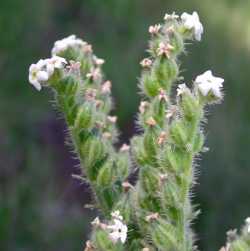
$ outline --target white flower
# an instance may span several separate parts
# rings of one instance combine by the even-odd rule
[[[64,68],[64,67],[67,63],[67,62],[64,58],[57,56],[53,56],[52,58],[48,59],[46,59],[46,64],[47,72],[49,75],[50,77],[53,74],[55,69],[60,69]]]
[[[202,23],[200,22],[199,17],[197,13],[198,12],[193,12],[192,15],[185,12],[181,15],[182,22],[183,20],[184,27],[188,29],[189,30],[193,30],[195,39],[199,41],[201,40],[201,35],[202,35],[204,30],[203,27]]]
[[[127,227],[122,221],[118,219],[114,219],[114,224],[112,225],[107,226],[107,227],[110,231],[109,236],[111,240],[115,243],[120,240],[123,243],[125,243],[127,238],[127,233],[128,229]]]
[[[179,96],[186,92],[188,89],[185,83],[181,84],[179,84],[177,90],[177,96]]]
[[[39,92],[41,89],[41,85],[42,83],[47,81],[48,80],[50,76],[48,72],[47,73],[46,64],[47,64],[46,60],[40,59],[36,64],[32,64],[29,69],[29,81]]]
[[[71,35],[61,40],[56,41],[52,50],[52,55],[56,55],[66,50],[71,47],[77,47],[75,46],[82,47],[87,43],[78,38],[77,39],[75,35]]]
[[[250,233],[250,217],[249,217],[244,221],[246,222],[247,232]]]
[[[200,91],[203,96],[207,96],[210,91],[214,96],[218,98],[222,98],[222,94],[221,89],[223,87],[222,82],[223,84],[224,80],[223,78],[213,76],[212,72],[210,70],[203,73],[203,74],[196,77],[195,82],[198,86],[199,91]]]

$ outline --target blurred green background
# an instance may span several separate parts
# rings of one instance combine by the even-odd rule
[[[0,7],[0,185],[0,250],[11,251],[72,251],[83,250],[83,245],[89,234],[89,223],[96,213],[84,208],[84,204],[90,202],[90,195],[87,187],[71,177],[71,173],[78,173],[77,161],[72,158],[68,148],[64,146],[65,125],[63,121],[56,118],[56,113],[48,101],[53,97],[46,89],[39,93],[27,82],[29,65],[41,58],[48,57],[54,41],[71,34],[75,34],[92,43],[95,51],[98,56],[106,59],[105,70],[108,78],[113,81],[113,88],[122,141],[128,142],[130,136],[135,132],[134,119],[139,101],[137,83],[137,78],[140,73],[139,61],[144,57],[148,38],[148,26],[161,21],[165,13],[197,10],[206,29],[202,42],[188,46],[188,54],[182,58],[183,75],[189,84],[197,75],[211,68],[216,74],[225,78],[225,98],[224,103],[209,110],[209,123],[206,127],[208,153],[202,155],[200,162],[200,177],[198,186],[194,189],[196,196],[194,202],[200,205],[203,214],[194,223],[198,236],[198,243],[201,249],[206,251],[217,250],[225,241],[225,233],[228,229],[241,226],[245,217],[250,216],[250,169],[248,161],[250,150],[250,87],[249,83],[250,49],[250,1],[239,0],[93,0],[0,0]]]

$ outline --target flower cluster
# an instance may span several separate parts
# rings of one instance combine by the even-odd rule
[[[32,64],[29,69],[29,81],[39,92],[41,89],[42,85],[48,81],[50,77],[54,74],[55,69],[62,69],[67,63],[67,62],[64,58],[57,56],[53,56],[52,58],[39,60],[36,64]]]
[[[93,228],[90,238],[86,243],[85,251],[95,251],[99,250],[120,251],[124,250],[133,251],[141,250],[145,251],[158,250],[194,250],[194,235],[191,228],[191,222],[198,213],[193,210],[190,197],[190,191],[194,183],[194,162],[199,154],[204,151],[205,134],[201,125],[205,120],[205,108],[208,104],[220,101],[223,97],[223,78],[215,77],[210,70],[196,77],[191,85],[180,83],[176,89],[172,88],[182,78],[178,75],[180,71],[179,57],[185,50],[186,40],[194,39],[200,41],[203,33],[203,26],[197,13],[184,13],[180,16],[175,14],[166,14],[164,18],[165,22],[161,24],[157,24],[149,27],[150,36],[149,55],[141,61],[142,71],[139,86],[143,95],[139,108],[137,125],[142,133],[133,137],[130,145],[124,144],[117,150],[117,143],[118,133],[116,127],[117,117],[111,114],[113,104],[111,96],[111,82],[104,79],[102,67],[105,61],[93,54],[92,46],[73,35],[55,42],[51,58],[39,60],[36,64],[31,65],[29,71],[29,82],[40,91],[43,85],[53,88],[56,102],[66,121],[73,146],[79,158],[81,168],[84,173],[84,180],[88,182],[94,194],[96,207],[101,211],[104,218],[101,222],[98,217],[92,222]],[[228,232],[228,242],[223,251],[249,250],[250,219],[248,218],[240,236],[235,230]],[[132,173],[137,173],[136,178],[131,182]]]
[[[181,18],[184,24],[184,27],[189,30],[192,30],[194,34],[194,38],[198,41],[200,41],[204,30],[203,27],[202,23],[201,23],[198,15],[197,12],[193,12],[192,15],[185,12],[181,15]]]
[[[111,215],[112,218],[110,223],[109,224],[101,223],[101,222],[98,217],[92,222],[92,225],[103,230],[107,231],[110,239],[113,243],[117,243],[119,241],[124,244],[126,241],[127,237],[127,233],[128,229],[126,225],[126,224],[123,223],[123,218],[120,213],[121,212],[117,210],[117,211],[112,212]]]
[[[193,12],[192,14],[187,14],[189,13],[184,12],[180,17],[183,24],[184,28],[193,33],[194,38],[198,41],[202,40],[201,39],[202,33],[203,35],[204,29],[202,24],[200,21],[199,16],[197,12]],[[165,14],[164,20],[169,21],[174,20],[178,20],[179,16],[174,13],[172,14]],[[152,28],[151,29],[152,31]]]
[[[121,216],[119,211],[114,211],[116,212],[111,213],[113,223],[107,226],[107,228],[110,232],[109,235],[112,241],[115,243],[120,240],[123,243],[125,243],[127,238],[127,233],[128,229],[126,225],[123,222],[123,217]]]
[[[69,48],[73,48],[77,47],[80,48],[86,45],[86,42],[85,42],[80,39],[76,38],[76,36],[75,35],[71,35],[61,40],[56,41],[52,50],[52,55],[57,55],[65,51]]]

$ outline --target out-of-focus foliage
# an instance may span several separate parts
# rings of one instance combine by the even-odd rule
[[[138,103],[137,89],[136,84],[140,69],[138,62],[143,58],[148,38],[147,29],[150,24],[159,22],[166,12],[198,11],[206,30],[201,43],[192,46],[189,57],[183,57],[183,75],[188,83],[198,74],[209,68],[225,78],[225,102],[215,109],[209,123],[207,145],[212,149],[202,157],[200,180],[194,192],[199,195],[195,202],[201,205],[202,213],[197,224],[197,231],[199,235],[199,243],[202,250],[217,250],[225,241],[225,231],[230,228],[239,227],[243,219],[250,214],[250,190],[249,186],[250,168],[248,162],[250,143],[250,88],[249,84],[250,46],[250,19],[249,14],[250,2],[241,0],[236,1],[230,0],[192,0],[188,1],[180,0],[135,0],[45,0],[41,1],[31,0],[1,0],[0,5],[0,115],[1,119],[0,126],[0,248],[7,251],[24,250],[80,250],[86,237],[90,213],[83,208],[84,203],[89,201],[86,188],[71,178],[71,173],[79,172],[72,160],[67,148],[63,147],[63,121],[55,121],[55,115],[46,100],[50,94],[45,91],[38,93],[28,84],[27,75],[29,64],[50,53],[50,49],[54,41],[73,33],[92,43],[97,54],[106,59],[105,69],[108,77],[113,81],[113,89],[119,121],[122,131],[122,139],[126,141],[135,129],[132,122]]]

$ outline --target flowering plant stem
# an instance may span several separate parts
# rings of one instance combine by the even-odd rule
[[[49,86],[54,90],[55,102],[66,121],[69,134],[69,142],[80,161],[80,166],[84,175],[83,179],[90,185],[95,199],[95,206],[102,211],[102,221],[97,217],[92,223],[93,229],[90,239],[86,244],[85,251],[135,251],[139,250],[148,251],[192,251],[197,250],[194,235],[190,225],[193,219],[198,215],[200,211],[195,211],[190,198],[191,191],[196,179],[195,159],[204,149],[204,135],[201,126],[204,121],[204,109],[207,105],[220,102],[223,98],[222,87],[223,79],[212,75],[212,71],[207,71],[196,78],[192,86],[188,87],[185,83],[179,84],[177,90],[173,86],[182,79],[179,75],[179,55],[185,51],[186,40],[193,39],[200,41],[203,33],[203,27],[196,12],[192,14],[184,13],[180,17],[174,14],[170,15],[166,14],[164,23],[148,27],[151,37],[149,45],[149,57],[141,60],[142,72],[139,86],[142,93],[142,97],[137,120],[141,133],[131,139],[131,147],[125,144],[118,150],[113,146],[117,141],[116,117],[109,115],[112,109],[111,88],[111,81],[105,81],[102,69],[103,59],[97,58],[93,53],[90,45],[73,35],[56,42],[52,51],[52,57],[31,65],[29,77],[30,83],[38,90],[45,86]],[[226,245],[220,251],[242,251],[250,248],[250,219],[239,236],[231,231]],[[138,178],[133,185],[128,181],[132,170],[132,162],[138,167]]]

